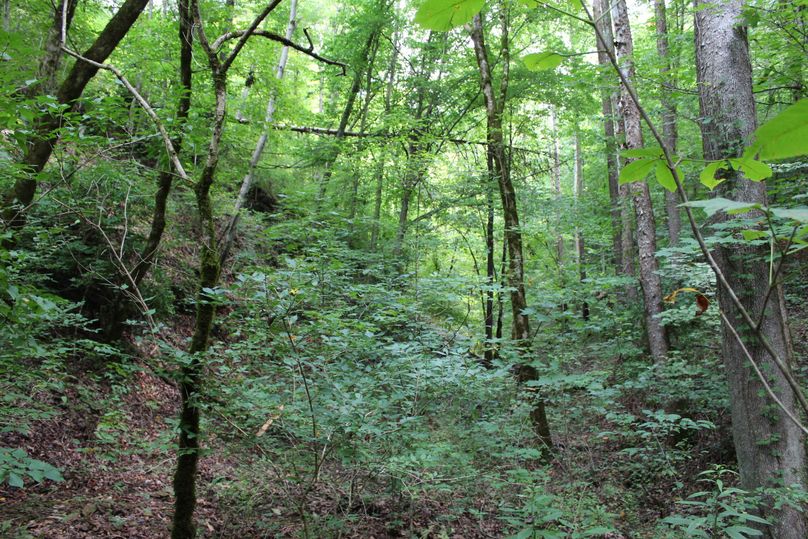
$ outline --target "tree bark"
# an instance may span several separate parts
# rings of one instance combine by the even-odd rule
[[[33,201],[36,191],[37,182],[36,177],[45,167],[57,142],[56,131],[61,124],[63,116],[60,112],[44,116],[38,121],[34,129],[36,133],[28,146],[22,163],[26,172],[25,176],[16,181],[11,191],[5,197],[2,216],[11,229],[21,229],[25,223],[25,210]],[[82,56],[97,63],[103,63],[127,33],[147,4],[149,0],[126,0],[107,24],[91,46],[84,52]],[[82,94],[84,89],[99,68],[87,62],[76,61],[66,78],[61,84],[56,96],[59,103],[65,105],[72,105]]]
[[[746,29],[742,24],[742,0],[720,0],[714,3],[697,0],[695,14],[695,31],[697,70],[701,114],[706,120],[701,125],[704,159],[715,160],[738,156],[756,125],[755,103],[752,91],[752,76]],[[742,487],[752,489],[780,484],[805,486],[806,459],[803,436],[798,428],[779,407],[773,406],[763,392],[761,382],[749,371],[741,344],[731,334],[729,328],[723,323],[722,353],[729,387],[733,435]],[[769,285],[767,258],[768,251],[740,242],[716,249],[716,260],[730,286],[734,289],[749,312],[760,317],[763,309],[763,293]],[[763,532],[773,539],[800,539],[808,536],[805,514],[785,505],[778,511],[770,504],[761,508],[764,517],[775,522]],[[788,350],[781,295],[773,293],[762,318],[761,335],[771,343],[772,349],[788,362]],[[749,338],[746,347],[769,379],[769,383],[786,407],[793,410],[795,395],[784,376],[756,339]],[[735,174],[716,189],[717,195],[739,201],[766,204],[766,188],[764,182],[751,182],[739,174]],[[738,327],[745,326],[725,289],[718,290],[719,305],[730,322]],[[722,220],[731,220],[733,216],[723,216]]]
[[[661,93],[663,136],[667,147],[672,154],[676,154],[677,139],[676,108],[671,89],[676,86],[676,81],[671,71],[672,61],[669,47],[668,30],[665,0],[654,0],[657,49],[661,62],[660,73],[661,81]],[[665,203],[667,218],[667,225],[669,236],[669,245],[674,246],[678,244],[681,231],[681,218],[678,205],[679,201],[676,193],[665,190]]]
[[[502,203],[505,228],[505,241],[508,245],[509,271],[509,279],[512,313],[512,337],[524,351],[530,344],[530,332],[524,278],[522,239],[515,191],[510,177],[509,162],[503,136],[501,114],[502,108],[498,107],[492,81],[490,64],[484,38],[482,14],[474,15],[471,24],[471,37],[480,74],[482,91],[485,101],[487,125],[487,137],[494,170],[492,171],[498,182]],[[548,448],[553,447],[543,399],[537,396],[530,416],[537,435]],[[518,379],[520,383],[537,380],[538,372],[530,363],[522,363],[517,370]]]
[[[637,243],[639,258],[639,279],[643,295],[645,328],[650,352],[655,361],[663,360],[668,351],[668,339],[665,327],[661,325],[659,316],[663,310],[663,297],[657,262],[655,257],[656,245],[656,228],[648,183],[643,181],[631,184],[631,188],[637,224]],[[625,0],[617,0],[615,4],[615,41],[617,56],[621,62],[620,68],[628,82],[634,80],[633,44],[627,9]],[[625,134],[625,148],[630,149],[642,148],[643,144],[639,110],[624,85],[619,102],[619,109]]]

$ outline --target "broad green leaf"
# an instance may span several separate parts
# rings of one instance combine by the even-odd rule
[[[725,170],[728,168],[725,161],[722,160],[709,163],[702,171],[700,174],[700,182],[712,191],[716,187],[725,181],[724,179],[716,179],[715,174],[720,170]]]
[[[741,232],[743,237],[746,241],[752,241],[760,239],[764,239],[768,238],[768,233],[760,230],[755,230],[752,229],[748,230],[744,230]]]
[[[622,168],[619,175],[619,184],[623,184],[632,182],[642,180],[653,170],[658,160],[656,159],[640,159],[627,164],[627,165]]]
[[[733,168],[742,172],[746,178],[752,181],[760,181],[772,175],[773,173],[772,169],[766,164],[760,161],[745,157],[728,159]]]
[[[639,148],[622,151],[621,154],[622,156],[628,158],[658,158],[663,156],[662,148],[658,147],[649,147],[645,148]]]
[[[744,526],[731,526],[724,529],[724,533],[732,539],[747,539],[750,537],[755,537],[763,535],[761,531],[751,528]]]
[[[522,58],[527,68],[532,71],[540,71],[554,69],[560,65],[563,60],[562,56],[554,52],[544,52],[540,53],[528,54]]]
[[[747,212],[753,209],[760,208],[760,204],[744,202],[739,202],[720,197],[710,199],[693,201],[681,205],[691,207],[702,208],[708,216],[712,216],[719,211],[723,211],[729,214],[735,214]]]
[[[755,139],[753,146],[754,150],[759,153],[760,159],[768,160],[789,158],[808,154],[808,98],[804,98],[786,109],[774,118],[758,128],[754,133]]]
[[[20,488],[24,487],[24,483],[21,477],[17,474],[13,472],[10,472],[7,480],[9,485],[13,487]]]
[[[673,175],[666,162],[661,160],[657,160],[655,168],[655,173],[657,181],[666,189],[671,192],[676,192],[677,188]]]
[[[438,31],[447,31],[464,24],[468,22],[482,9],[485,0],[426,0],[417,11],[415,17],[415,22],[427,29]]]
[[[808,208],[786,208],[770,207],[769,209],[771,213],[780,218],[794,220],[803,223],[808,223]]]

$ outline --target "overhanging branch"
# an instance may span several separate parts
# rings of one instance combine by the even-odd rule
[[[264,30],[256,30],[251,33],[251,36],[263,37],[270,40],[275,41],[298,51],[318,61],[328,65],[339,66],[342,70],[341,76],[346,74],[347,64],[326,58],[313,51],[313,44],[308,34],[308,30],[303,30],[309,43],[308,47],[300,45],[276,33]],[[232,39],[241,38],[250,31],[247,30],[240,30],[225,33],[215,40],[211,47],[213,50],[217,50],[227,41]]]

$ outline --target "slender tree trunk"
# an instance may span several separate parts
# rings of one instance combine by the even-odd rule
[[[616,273],[623,273],[622,256],[622,250],[623,224],[621,218],[621,200],[619,192],[617,147],[615,139],[613,101],[615,92],[604,86],[601,92],[601,103],[603,118],[608,185],[610,200],[610,209],[613,231],[613,255]],[[608,51],[614,51],[611,16],[608,0],[595,0],[593,6],[594,15],[598,29],[608,43],[601,43],[598,39],[598,61],[600,66],[607,69],[611,68]]]
[[[556,227],[557,231],[556,246],[556,251],[557,263],[561,285],[563,288],[563,270],[564,248],[564,240],[561,231],[560,220],[559,216],[561,212],[560,204],[562,199],[561,176],[561,168],[559,156],[557,120],[555,109],[551,109],[551,137],[552,169],[553,189],[557,206],[556,213]]]
[[[34,129],[35,134],[28,146],[22,163],[28,174],[16,181],[11,192],[6,194],[2,214],[3,219],[11,228],[18,229],[23,227],[25,223],[24,211],[33,201],[36,191],[37,182],[36,177],[45,167],[57,142],[57,136],[55,132],[61,124],[63,117],[61,113],[53,113],[38,120]],[[149,0],[126,0],[107,24],[90,47],[83,53],[83,57],[98,63],[103,63],[127,33],[147,4]],[[77,61],[59,88],[56,99],[60,104],[71,105],[81,96],[87,84],[97,72],[98,68],[86,62]]]
[[[45,48],[43,56],[39,63],[37,76],[38,81],[27,89],[26,93],[30,96],[37,94],[51,95],[55,93],[58,87],[57,76],[63,54],[61,48],[63,44],[63,30],[66,35],[70,27],[78,0],[69,0],[65,5],[62,1],[56,4],[53,14],[53,23],[45,40]]]
[[[746,141],[756,126],[755,102],[752,90],[752,75],[746,32],[743,22],[741,0],[720,0],[714,3],[697,0],[695,14],[695,29],[697,73],[702,118],[710,118],[701,125],[704,158],[710,160],[739,156]],[[746,489],[795,484],[805,487],[806,456],[802,433],[780,408],[773,405],[763,391],[761,383],[748,367],[742,347],[723,324],[722,354],[730,392],[733,436],[742,486]],[[767,259],[768,251],[742,242],[716,249],[716,259],[729,284],[736,292],[753,317],[762,315],[764,292],[769,284]],[[785,504],[779,511],[769,504],[762,508],[763,516],[774,523],[765,530],[766,537],[776,539],[800,539],[808,537],[808,527],[803,513]],[[789,363],[782,299],[778,292],[771,295],[762,320],[761,332],[778,354]],[[748,338],[745,345],[768,379],[769,383],[784,405],[794,411],[795,396],[784,376],[756,339]],[[766,204],[766,183],[749,181],[739,174],[735,174],[716,189],[717,195],[739,201]],[[718,289],[719,306],[733,325],[743,327],[741,318],[725,290]],[[727,221],[735,217],[723,216]]]
[[[181,94],[178,104],[176,134],[173,140],[175,150],[179,153],[183,139],[183,128],[187,120],[191,102],[192,82],[192,18],[189,6],[189,0],[178,0],[179,20],[180,66],[180,78]],[[155,256],[159,247],[166,224],[167,201],[172,188],[174,173],[173,167],[169,161],[162,169],[157,178],[157,188],[150,231],[138,263],[132,273],[134,282],[139,285],[150,270]]]
[[[175,502],[171,538],[176,539],[193,539],[197,533],[193,518],[196,502],[196,479],[200,448],[200,411],[199,400],[204,374],[203,356],[207,352],[216,309],[216,298],[211,292],[218,285],[221,267],[217,241],[215,219],[210,191],[214,182],[219,161],[221,141],[227,112],[227,71],[249,36],[281,1],[273,0],[253,21],[243,39],[239,41],[224,61],[220,61],[216,51],[212,49],[207,39],[199,10],[198,0],[191,0],[194,26],[197,30],[199,42],[207,57],[215,96],[211,136],[206,160],[194,189],[198,216],[203,230],[201,245],[198,288],[196,302],[196,315],[188,359],[180,368],[179,386],[181,398],[177,465],[173,480]]]
[[[222,238],[219,245],[220,259],[220,265],[226,260],[235,237],[242,210],[254,181],[256,170],[264,151],[274,119],[277,103],[277,90],[273,90],[267,103],[264,122],[263,131],[256,144],[249,163],[247,172],[242,181],[232,214],[222,234]],[[291,40],[297,25],[297,0],[290,0],[290,13],[285,35],[287,40]],[[289,47],[284,45],[281,50],[279,61],[275,73],[276,80],[280,82],[283,78],[288,59]]]
[[[584,187],[583,166],[583,158],[581,149],[580,133],[576,125],[574,136],[575,153],[574,160],[574,194],[576,206],[576,214],[581,220],[582,214],[580,207],[580,200],[583,194]],[[579,281],[584,282],[586,278],[585,259],[585,241],[584,236],[580,228],[576,226],[575,233],[575,246],[576,256],[579,273]],[[581,315],[584,320],[589,320],[589,304],[584,300],[581,305]]]
[[[661,323],[659,316],[663,310],[663,296],[656,258],[656,228],[648,184],[644,181],[631,184],[632,193],[637,223],[637,244],[639,256],[639,278],[643,294],[645,326],[650,352],[655,361],[663,360],[668,351],[668,338],[665,328]],[[615,0],[615,39],[617,55],[621,62],[620,68],[628,81],[634,80],[633,44],[626,4],[625,0]],[[626,149],[642,148],[643,144],[639,110],[627,91],[623,86],[619,104],[620,115],[624,125]]]
[[[502,110],[497,104],[492,81],[490,64],[485,43],[481,14],[477,14],[471,21],[471,37],[480,74],[482,91],[485,101],[487,121],[487,140],[494,168],[493,172],[499,185],[504,217],[505,231],[505,240],[508,246],[509,264],[509,285],[511,289],[512,325],[512,337],[523,348],[529,347],[530,339],[529,317],[526,311],[527,306],[524,279],[522,240],[516,197],[509,171],[509,162],[503,137],[501,116]],[[548,448],[553,447],[543,399],[537,397],[531,415],[535,432]],[[530,363],[523,363],[518,368],[518,380],[522,383],[535,380],[539,377],[537,370]],[[503,42],[507,43],[507,34],[503,33]]]
[[[627,277],[635,277],[634,250],[632,204],[631,188],[628,184],[618,185],[618,195],[620,202],[621,236],[620,234],[621,253],[620,258],[622,265],[621,274]],[[619,142],[619,147],[624,148],[626,144],[626,132],[625,125],[620,108],[621,99],[619,94],[612,103],[612,110],[616,113],[616,138]],[[625,288],[625,296],[629,303],[633,303],[637,299],[636,286],[630,285]],[[611,4],[611,18],[617,31],[617,21],[620,16],[618,3]],[[620,45],[616,34],[613,38],[615,46]],[[618,167],[622,164],[618,158]]]
[[[672,94],[672,87],[675,87],[675,78],[671,71],[672,62],[670,56],[665,0],[654,0],[657,48],[661,63],[660,74],[662,82],[661,93],[663,133],[665,143],[671,153],[676,153],[677,140],[676,107]],[[665,203],[667,218],[667,225],[669,236],[669,244],[674,246],[678,244],[681,231],[681,218],[678,206],[679,201],[676,193],[665,190]]]
[[[11,25],[10,0],[3,0],[3,28],[6,33],[10,32]]]
[[[495,356],[495,349],[493,345],[494,319],[494,287],[496,276],[494,250],[495,246],[494,229],[495,212],[493,191],[495,178],[491,173],[494,169],[491,155],[489,151],[487,156],[489,173],[483,186],[486,192],[486,206],[487,214],[485,231],[486,253],[486,283],[487,287],[484,304],[484,332],[485,336],[484,363],[486,367],[491,367]]]

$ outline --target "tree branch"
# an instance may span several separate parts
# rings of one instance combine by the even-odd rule
[[[251,35],[265,38],[282,44],[298,51],[320,62],[330,65],[339,66],[342,70],[341,76],[346,74],[347,64],[326,58],[313,51],[313,45],[307,30],[303,30],[309,42],[309,46],[305,47],[294,42],[276,33],[264,30],[256,30],[252,31],[248,29],[228,32],[217,38],[211,46],[212,50],[218,50],[226,41],[237,38],[240,38],[239,44],[247,40]]]

